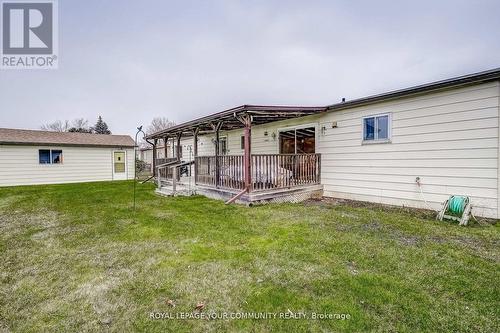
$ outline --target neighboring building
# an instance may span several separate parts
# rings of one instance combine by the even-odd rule
[[[134,152],[135,144],[133,139],[126,135],[110,135],[79,133],[56,132],[0,128],[0,186],[66,183],[134,179]]]
[[[147,147],[143,147],[139,149],[138,158],[140,160],[146,163],[147,167],[150,171],[152,171],[153,163],[153,149],[152,145]],[[172,157],[172,152],[170,147],[171,146],[167,144],[167,149],[165,149],[165,147],[163,143],[163,141],[162,141],[157,145],[156,154],[156,158],[159,159],[163,159],[167,157]]]
[[[488,71],[322,107],[242,106],[180,124],[149,136],[148,139],[175,138],[180,135],[182,148],[191,146],[195,156],[192,163],[189,190],[205,195],[248,202],[265,200],[276,201],[296,201],[315,195],[414,207],[438,209],[451,194],[471,196],[474,213],[481,216],[500,218],[499,117],[500,69]],[[161,192],[170,193],[173,185],[168,177],[161,177]],[[187,181],[181,178],[175,185],[178,192]],[[180,154],[185,161],[189,160],[185,151]],[[416,181],[419,176],[421,188]],[[163,172],[171,177],[172,172]],[[174,165],[167,168],[178,168]]]

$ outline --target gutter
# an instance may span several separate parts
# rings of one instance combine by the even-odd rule
[[[327,107],[327,111],[338,110],[375,103],[375,102],[386,101],[412,95],[420,94],[432,91],[469,85],[494,81],[500,79],[500,68],[481,72],[457,77],[425,84],[397,90],[352,100],[350,101],[333,104]]]

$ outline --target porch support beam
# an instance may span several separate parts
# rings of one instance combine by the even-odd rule
[[[167,152],[168,152],[167,144],[168,140],[168,136],[166,136],[166,138],[165,136],[163,140],[164,142],[164,158],[166,159],[168,156]]]
[[[244,176],[245,188],[250,192],[252,191],[252,187],[251,164],[251,128],[252,118],[249,114],[238,117],[235,114],[235,116],[244,126]]]
[[[172,137],[172,158],[176,157],[176,152],[175,141],[175,137]]]
[[[153,176],[156,176],[157,174],[156,166],[157,152],[157,147],[158,139],[154,139],[153,143],[153,147],[152,154],[153,155],[152,160]]]
[[[213,129],[215,133],[215,182],[216,188],[219,188],[220,182],[220,170],[219,149],[220,133],[220,129],[222,126],[223,122],[222,121],[215,124],[211,123],[210,124],[210,125]]]
[[[197,169],[196,158],[198,155],[198,139],[199,127],[198,127],[193,130],[193,151],[194,157],[193,155],[194,167],[194,175],[195,183],[197,180]]]
[[[195,128],[197,129],[193,130],[193,150],[194,156],[195,158],[198,154],[198,140],[199,128]]]
[[[178,160],[180,160],[182,154],[182,150],[181,141],[182,133],[178,133],[176,137],[177,141],[177,155],[176,155]]]
[[[251,190],[252,185],[251,168],[251,123],[250,119],[248,119],[244,129],[244,161],[245,181],[245,185],[249,193]]]

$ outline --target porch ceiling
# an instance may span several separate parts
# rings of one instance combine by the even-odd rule
[[[241,106],[216,113],[174,126],[162,131],[154,133],[148,136],[147,139],[157,139],[175,136],[179,134],[183,136],[190,136],[194,135],[194,130],[198,128],[199,134],[213,133],[215,124],[221,123],[220,130],[224,131],[236,129],[245,127],[239,119],[247,115],[251,117],[252,125],[258,125],[276,121],[284,120],[304,116],[325,112],[328,107],[312,107],[290,106],[270,106],[248,105]]]

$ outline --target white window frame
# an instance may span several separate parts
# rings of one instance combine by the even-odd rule
[[[38,164],[44,166],[49,165],[51,166],[62,165],[64,161],[64,153],[62,148],[53,149],[51,148],[39,148],[38,151]],[[48,150],[49,152],[49,159],[50,163],[40,163],[40,151],[43,150]],[[52,152],[54,150],[61,151],[61,155],[62,159],[60,163],[53,163]]]
[[[392,113],[381,113],[383,114],[378,114],[365,116],[362,118],[361,125],[361,136],[362,144],[368,144],[387,143],[391,143],[392,141]],[[388,125],[387,132],[388,136],[387,138],[379,139],[377,138],[378,134],[378,131],[376,118],[383,117],[385,116],[389,117],[388,118]],[[370,118],[374,118],[375,119],[374,123],[375,127],[374,132],[374,139],[370,140],[365,140],[365,120]]]

